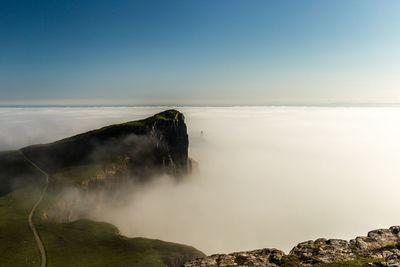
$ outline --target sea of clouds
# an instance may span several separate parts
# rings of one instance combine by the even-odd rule
[[[190,141],[190,156],[199,162],[199,171],[178,184],[164,176],[126,196],[126,204],[90,214],[93,219],[110,222],[116,225],[124,235],[154,238],[191,245],[208,254],[271,247],[275,247],[287,251],[299,242],[320,237],[349,239],[359,235],[364,235],[370,230],[400,224],[400,108],[284,107],[178,107],[185,114]],[[169,107],[44,107],[40,108],[0,108],[0,150],[16,149],[31,144],[49,142],[111,124],[144,118]]]

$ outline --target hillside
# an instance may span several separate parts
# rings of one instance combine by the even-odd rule
[[[83,192],[102,190],[111,194],[110,183],[115,187],[122,186],[125,179],[132,179],[143,184],[158,174],[168,174],[180,179],[191,170],[191,161],[188,157],[188,139],[183,115],[176,110],[168,110],[143,120],[109,126],[48,144],[28,146],[18,151],[5,151],[0,153],[0,266],[40,266],[41,260],[37,245],[27,223],[29,213],[45,188],[46,182],[45,177],[38,168],[49,175],[48,189],[44,192],[43,197],[33,216],[33,222],[45,247],[47,266],[179,266],[184,262],[193,258],[205,256],[193,247],[156,240],[141,238],[128,238],[121,235],[113,225],[77,217],[58,220],[46,215],[58,202],[63,201],[61,193],[65,188],[74,188]]]

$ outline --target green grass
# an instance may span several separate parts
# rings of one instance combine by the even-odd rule
[[[46,220],[41,216],[43,211],[48,207],[60,200],[62,189],[66,186],[79,186],[84,180],[103,173],[108,169],[122,163],[125,157],[119,154],[107,156],[95,162],[78,158],[77,165],[75,154],[85,156],[93,145],[91,141],[97,141],[108,136],[121,135],[126,133],[145,134],[156,120],[170,120],[175,118],[178,112],[169,110],[143,120],[108,126],[103,128],[68,138],[49,144],[32,146],[22,149],[26,155],[42,168],[50,174],[49,187],[42,202],[37,209],[34,220],[45,247],[49,266],[77,266],[177,266],[188,260],[205,255],[192,247],[163,241],[141,238],[128,238],[119,234],[118,229],[110,224],[85,220],[80,220],[68,223],[59,223]],[[34,239],[27,222],[29,212],[39,197],[44,184],[44,176],[40,173],[27,162],[19,151],[0,152],[0,266],[40,266],[40,255]]]
[[[107,223],[95,222],[88,220],[79,220],[74,222],[64,224],[48,222],[40,224],[38,228],[46,245],[49,258],[49,266],[152,266],[165,266],[177,261],[197,257],[204,256],[192,247],[161,241],[142,238],[129,238],[119,235],[117,228]]]
[[[37,165],[48,173],[52,175],[61,169],[78,165],[97,163],[96,161],[108,161],[110,156],[113,157],[119,154],[129,153],[124,146],[118,147],[118,151],[114,150],[113,142],[117,142],[119,138],[124,138],[130,135],[148,135],[152,130],[157,121],[162,121],[166,126],[165,121],[171,121],[178,116],[184,116],[176,110],[167,110],[143,120],[133,121],[119,124],[115,124],[63,139],[52,143],[46,144],[28,146],[21,149],[27,157],[34,160]],[[102,153],[98,153],[98,149],[105,149]],[[98,157],[93,159],[93,153]]]
[[[49,267],[68,266],[154,266],[171,266],[193,258],[205,256],[200,251],[188,246],[156,240],[141,238],[128,238],[119,234],[118,229],[111,224],[86,220],[80,220],[69,223],[60,223],[45,221],[36,216],[33,221],[37,227],[46,249]],[[38,181],[38,186],[30,185],[15,191],[0,198],[0,266],[40,266],[40,257],[36,244],[27,224],[27,217],[32,207],[40,196],[42,185]],[[47,202],[55,200],[51,197],[47,197]],[[50,204],[45,201],[44,206]],[[37,211],[41,210],[41,204]],[[50,193],[44,196],[51,195],[55,195]]]
[[[81,134],[60,140],[50,144],[46,144],[34,145],[37,147],[41,146],[45,146],[55,144],[60,144],[72,141],[89,136],[95,135],[105,131],[116,127],[127,126],[135,128],[142,128],[148,125],[150,125],[156,120],[170,120],[174,119],[179,112],[175,110],[166,110],[168,111],[161,112],[145,119],[133,121],[126,122],[124,123],[111,125],[94,130]]]
[[[27,222],[28,215],[33,205],[39,197],[41,192],[39,188],[31,186],[19,189],[0,198],[0,266],[39,266],[40,260],[40,256],[34,239]]]
[[[104,174],[108,170],[115,166],[120,164],[124,161],[125,157],[123,156],[118,156],[113,159],[107,162],[80,165],[64,168],[58,171],[52,175],[56,183],[68,185],[68,184],[75,185],[81,185],[83,181],[88,179],[97,175]]]

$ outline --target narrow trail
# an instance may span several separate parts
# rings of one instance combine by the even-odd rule
[[[20,152],[25,159],[40,172],[45,176],[46,180],[46,184],[44,188],[40,197],[33,207],[29,214],[28,219],[28,223],[31,230],[33,234],[38,247],[41,255],[41,267],[46,267],[47,261],[46,253],[45,248],[36,228],[32,221],[32,218],[36,209],[43,199],[44,196],[47,190],[49,181],[49,177],[47,173],[37,166],[37,165],[24,155],[22,151],[20,151]]]

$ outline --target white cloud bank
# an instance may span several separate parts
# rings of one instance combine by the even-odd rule
[[[364,235],[369,230],[400,224],[400,163],[400,108],[328,108],[274,107],[229,107],[225,108],[183,107],[178,109],[185,114],[190,138],[190,155],[200,163],[200,171],[179,185],[169,182],[167,178],[158,180],[132,195],[128,205],[102,213],[95,218],[115,223],[125,235],[155,238],[192,245],[207,253],[229,252],[266,247],[276,247],[287,251],[299,242],[320,237],[349,239],[358,235]],[[0,149],[13,149],[32,143],[47,142],[109,124],[127,121],[145,117],[167,108],[159,107],[132,107],[101,108],[0,108]]]

